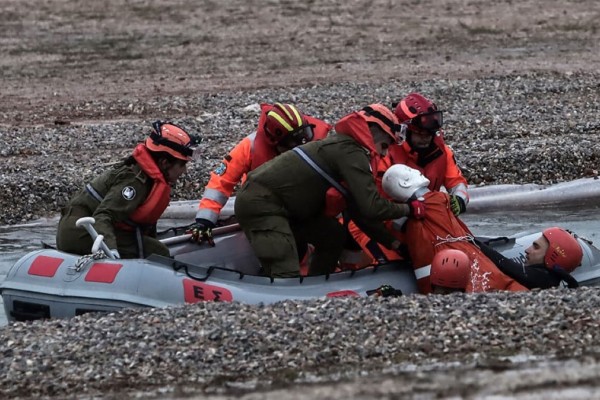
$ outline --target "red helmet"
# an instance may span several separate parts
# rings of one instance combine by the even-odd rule
[[[577,240],[572,234],[565,230],[557,227],[552,227],[543,231],[542,234],[549,242],[549,246],[544,259],[545,264],[547,268],[552,269],[559,267],[570,273],[581,264],[583,256],[583,251]]]
[[[432,285],[449,288],[462,289],[464,290],[467,286],[470,278],[471,262],[469,256],[460,250],[452,249],[443,249],[435,255],[431,264],[430,280]]]
[[[363,108],[359,113],[363,115],[367,122],[375,123],[396,142],[398,139],[397,133],[400,127],[397,118],[391,110],[382,104],[371,104]]]
[[[435,103],[418,93],[410,93],[395,106],[394,112],[401,124],[406,124],[409,129],[429,132],[434,134],[443,126],[443,112],[438,109]]]
[[[192,139],[189,134],[179,127],[169,122],[156,121],[152,124],[154,131],[150,133],[150,137],[146,139],[145,144],[147,148],[151,151],[168,153],[174,157],[186,161],[190,161],[194,153],[194,148],[190,146],[196,145],[196,139]]]
[[[275,103],[271,109],[267,112],[266,119],[264,126],[264,131],[268,142],[272,145],[282,145],[286,147],[291,148],[309,141],[313,139],[313,133],[311,125],[306,124],[303,114],[294,106],[289,104]]]

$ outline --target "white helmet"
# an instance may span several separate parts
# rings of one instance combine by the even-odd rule
[[[382,185],[386,194],[396,201],[405,202],[412,197],[415,192],[421,188],[425,188],[429,185],[430,181],[419,171],[402,164],[396,164],[388,168],[383,176]]]

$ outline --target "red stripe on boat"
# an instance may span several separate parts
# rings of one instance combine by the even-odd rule
[[[327,293],[326,297],[360,297],[360,296],[357,292],[350,290],[340,290],[342,291],[338,291]]]
[[[231,302],[233,299],[231,292],[227,289],[220,287],[189,279],[183,279],[184,295],[184,299],[186,303],[196,303],[202,301],[218,301]]]
[[[40,255],[36,257],[29,267],[28,274],[41,276],[48,277],[53,277],[64,259]]]
[[[122,267],[122,264],[104,263],[94,263],[86,275],[85,281],[91,282],[108,283],[113,283],[119,271]]]

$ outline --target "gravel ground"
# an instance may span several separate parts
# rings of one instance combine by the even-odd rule
[[[226,93],[164,98],[150,106],[160,109],[175,102],[194,112],[191,116],[174,118],[175,122],[202,136],[202,160],[193,164],[174,191],[174,200],[199,199],[210,172],[235,143],[256,128],[258,102],[290,101],[306,112],[333,122],[349,112],[372,102],[381,102],[388,105],[399,98],[398,94],[416,91],[427,93],[446,111],[446,135],[470,184],[529,183],[549,184],[598,175],[598,162],[600,154],[597,137],[600,132],[600,75],[589,73],[531,73],[527,74],[475,79],[440,79],[417,82],[405,82],[324,84],[295,89],[292,95],[288,89],[262,89],[249,92]],[[112,122],[74,122],[64,125],[0,127],[0,156],[6,160],[0,179],[0,205],[4,211],[0,218],[2,223],[13,224],[57,213],[68,198],[94,176],[129,153],[136,143],[147,136],[151,120]]]
[[[391,103],[410,91],[421,91],[446,111],[446,134],[471,185],[506,183],[554,183],[598,174],[600,115],[600,34],[598,27],[600,2],[590,0],[542,1],[440,0],[435,3],[380,0],[337,0],[294,2],[283,0],[167,0],[111,0],[100,2],[61,0],[4,0],[0,6],[2,89],[0,93],[0,224],[14,224],[57,213],[61,205],[90,178],[125,156],[146,134],[151,120],[169,118],[204,137],[202,158],[175,189],[174,199],[198,199],[211,170],[233,144],[254,130],[259,102],[292,101],[307,113],[332,121],[371,102]],[[12,324],[0,329],[0,394],[7,398],[167,398],[254,399],[541,398],[600,398],[597,334],[599,293],[596,288],[582,290],[464,296],[412,296],[390,300],[366,299],[328,300],[257,307],[234,304],[207,304],[162,310],[132,310],[102,317],[84,316],[71,320]]]
[[[98,317],[89,315],[68,320],[14,324],[2,330],[0,393],[8,397],[38,398],[46,396],[85,398],[100,396],[185,397],[200,392],[209,398],[263,398],[264,392],[274,391],[270,398],[282,393],[281,388],[302,387],[300,398],[346,398],[343,388],[364,380],[369,386],[358,387],[357,398],[418,398],[500,396],[509,394],[521,397],[533,391],[568,393],[574,387],[594,385],[599,377],[597,327],[600,322],[600,290],[594,288],[571,291],[566,289],[514,294],[427,296],[417,295],[388,299],[375,298],[318,300],[305,302],[290,301],[264,306],[223,303],[210,303],[166,309],[144,310],[127,310],[118,314]],[[331,381],[336,382],[334,395],[325,389]]]

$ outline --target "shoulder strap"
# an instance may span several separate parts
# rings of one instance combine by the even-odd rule
[[[341,193],[347,198],[349,197],[349,193],[341,184],[336,181],[316,163],[301,149],[298,147],[291,149],[311,167],[324,178],[327,182]]]

